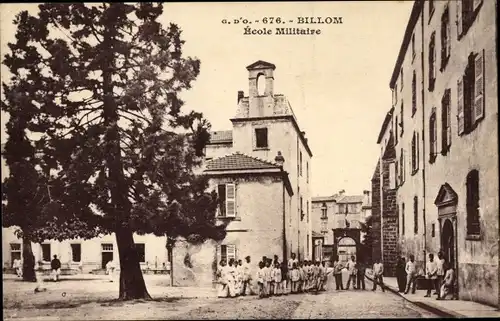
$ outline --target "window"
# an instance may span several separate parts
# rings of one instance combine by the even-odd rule
[[[75,244],[71,244],[71,250],[72,258],[72,262],[81,262],[81,244],[77,243]]]
[[[466,201],[467,211],[467,235],[480,235],[480,227],[479,204],[479,172],[476,170],[471,170],[467,176],[466,183],[466,187],[467,197]]]
[[[299,201],[300,201],[299,208],[301,219],[302,220],[303,220],[304,214],[305,214],[303,210],[303,198],[304,197],[300,196]]]
[[[416,78],[416,73],[417,72],[413,71],[412,84],[412,118],[416,112],[417,108],[417,90],[416,85],[417,87]]]
[[[403,74],[404,76],[403,69],[401,69],[400,74],[400,90],[404,89],[403,88],[404,80]]]
[[[357,204],[347,204],[347,209],[346,213],[351,214],[356,214],[360,212],[359,207],[359,205]]]
[[[391,189],[395,189],[396,187],[396,177],[395,179],[396,173],[395,164],[396,163],[392,162],[390,163],[389,164],[389,188]]]
[[[400,121],[399,126],[401,127],[400,136],[403,136],[404,128],[404,104],[403,100],[401,100],[400,117]]]
[[[328,218],[327,215],[327,208],[326,203],[323,203],[321,209],[321,217],[322,219],[326,219]]]
[[[395,127],[394,125],[395,132],[394,137],[396,146],[398,142],[398,118],[396,115],[395,120]]]
[[[301,177],[302,175],[302,153],[303,152],[299,151],[299,173]]]
[[[478,13],[479,9],[483,2],[483,0],[456,0],[457,10],[457,38],[459,39],[466,34],[469,29],[473,23]]]
[[[429,22],[432,17],[435,10],[434,4],[434,0],[430,0],[428,1],[429,5]]]
[[[306,201],[306,208],[307,218],[307,222],[309,222],[309,201]]]
[[[429,58],[428,56],[429,64],[429,91],[433,92],[435,83],[436,77],[436,72],[435,63],[436,59],[435,40],[435,33],[434,31],[431,35],[429,46]]]
[[[340,204],[338,205],[339,213],[340,214],[347,214],[347,205],[345,204]]]
[[[139,261],[140,262],[144,263],[146,261],[145,258],[145,244],[143,243],[135,243],[135,247]]]
[[[431,230],[431,237],[435,237],[435,223],[432,223]]]
[[[413,135],[411,143],[412,144],[411,149],[411,159],[412,171],[412,175],[413,175],[418,171],[419,167],[419,143],[418,136],[419,136],[417,132],[414,132]]]
[[[21,244],[19,243],[10,243],[11,261],[12,262],[17,259],[18,260],[22,259],[21,258]]]
[[[433,109],[430,117],[429,126],[429,130],[430,148],[429,161],[430,163],[434,163],[437,153],[437,129],[436,112],[434,107]]]
[[[255,129],[256,143],[256,148],[268,148],[268,132],[267,128],[257,128]]]
[[[230,183],[228,184],[218,184],[218,196],[219,200],[218,209],[218,215],[216,216],[223,217],[236,217],[236,193],[235,184]]]
[[[321,231],[323,234],[327,233],[327,221],[321,221]]]
[[[51,244],[41,244],[42,254],[42,260],[46,262],[52,261],[51,260]]]
[[[406,204],[402,203],[401,208],[401,223],[402,221],[401,226],[401,234],[404,235],[405,235],[405,205]]]
[[[450,99],[451,93],[450,89],[446,89],[441,102],[442,109],[441,110],[441,132],[442,144],[441,151],[442,155],[446,155],[450,149],[451,143],[451,116]]]
[[[218,264],[221,260],[225,260],[227,263],[231,259],[236,259],[236,247],[237,246],[228,244],[226,245],[221,245],[217,246],[217,256]]]
[[[413,211],[414,209],[414,234],[418,234],[418,197],[416,196],[414,196],[413,204],[414,206]]]
[[[405,181],[406,168],[405,163],[406,160],[405,155],[405,151],[401,148],[399,164],[400,174],[399,173],[400,179],[400,185],[402,185]]]
[[[444,70],[448,62],[450,56],[451,46],[450,23],[449,12],[449,8],[447,5],[441,18],[441,71]]]
[[[412,56],[412,63],[416,55],[415,48],[415,33],[414,35],[413,33],[411,42]]]
[[[306,162],[306,182],[309,183],[309,164],[310,163]]]
[[[471,53],[469,57],[469,62],[465,71],[465,75],[457,80],[457,90],[458,98],[457,107],[458,133],[459,135],[471,133],[484,117],[484,105],[485,101],[484,96],[484,72],[485,68],[484,63],[484,50],[476,54]]]

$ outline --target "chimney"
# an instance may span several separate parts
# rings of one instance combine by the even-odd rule
[[[341,190],[337,193],[341,196],[344,195],[345,191],[344,189]]]
[[[238,91],[237,102],[238,104],[243,97],[244,99],[244,91]]]
[[[284,157],[282,156],[281,151],[278,151],[276,158],[275,156],[275,161],[278,165],[283,166],[283,165],[285,161]]]

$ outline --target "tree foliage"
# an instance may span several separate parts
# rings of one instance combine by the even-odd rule
[[[361,255],[366,263],[372,263],[373,236],[372,231],[373,222],[373,218],[370,214],[370,216],[368,216],[364,222],[360,222],[361,228],[361,232],[365,233],[363,239],[361,243]]]
[[[9,43],[10,52],[3,61],[13,75],[8,83],[3,83],[5,96],[1,109],[10,114],[12,127],[18,126],[17,132],[11,131],[5,157],[14,159],[9,164],[12,178],[7,185],[6,201],[11,213],[10,225],[33,215],[23,217],[21,207],[12,205],[17,196],[37,192],[41,201],[28,197],[36,208],[34,218],[47,217],[44,232],[54,239],[114,232],[117,238],[120,260],[120,298],[125,299],[149,297],[140,270],[132,236],[134,232],[184,237],[195,243],[210,238],[219,240],[225,237],[225,226],[215,222],[216,195],[206,193],[207,180],[193,172],[202,163],[203,149],[209,138],[210,123],[198,111],[183,112],[183,103],[178,94],[189,89],[200,71],[200,60],[182,56],[181,30],[175,23],[164,27],[159,20],[163,12],[163,4],[141,3],[134,5],[120,3],[80,4],[41,4],[36,17],[23,10],[14,21],[17,27],[15,43]],[[18,170],[13,170],[19,162],[27,164]],[[30,228],[37,225],[27,219],[26,226]],[[28,181],[26,192],[21,187],[24,180]],[[29,152],[30,156],[7,156]],[[23,144],[14,143],[22,136]],[[33,240],[43,236],[33,234]]]

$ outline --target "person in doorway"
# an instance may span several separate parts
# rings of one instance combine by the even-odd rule
[[[455,283],[455,272],[452,265],[449,263],[445,263],[446,273],[444,277],[443,283],[440,290],[440,296],[436,299],[439,300],[443,300],[450,294],[452,295],[452,299],[453,299],[455,295],[455,291],[454,287]]]
[[[339,258],[337,255],[333,264],[333,272],[335,280],[336,290],[344,290],[342,278],[342,271],[344,267],[343,266],[339,259]]]
[[[373,287],[372,291],[376,291],[377,285],[378,283],[383,291],[381,292],[385,292],[383,281],[383,277],[384,267],[379,258],[375,258],[375,263],[373,266]]]
[[[365,280],[366,264],[362,261],[358,261],[357,266],[357,289],[360,289],[365,290]]]
[[[407,281],[406,288],[404,294],[408,294],[409,290],[410,292],[410,287],[412,290],[412,294],[415,294],[417,273],[414,255],[410,255],[408,262],[406,264],[405,270],[407,277]]]
[[[349,290],[351,282],[352,280],[353,288],[354,289],[356,289],[356,279],[357,273],[355,256],[353,254],[350,258],[350,259],[347,264],[347,267],[349,275],[348,281],[346,286],[346,290]]]
[[[20,259],[16,258],[17,259],[14,259],[12,266],[16,273],[18,277],[22,277],[22,263]]]
[[[113,282],[114,280],[114,275],[115,265],[113,259],[110,259],[106,264],[106,274],[107,272],[109,282]]]
[[[397,263],[396,270],[396,274],[398,286],[398,292],[402,293],[405,291],[406,285],[406,279],[405,262],[405,258],[403,257],[399,257]]]
[[[33,293],[44,292],[47,290],[44,286],[43,273],[43,263],[40,261],[38,261],[35,265],[34,270],[35,268],[36,286]]]
[[[429,260],[426,265],[426,275],[428,284],[427,293],[424,297],[430,297],[431,295],[432,290],[436,288],[437,278],[437,265],[435,261],[434,260],[434,256],[431,252],[428,257],[429,257]]]
[[[51,262],[51,270],[53,278],[53,281],[57,282],[59,279],[59,278],[61,271],[61,263],[59,259],[58,259],[56,254],[55,256],[54,254],[53,259]]]
[[[434,294],[438,296],[438,299],[440,296],[440,290],[443,283],[445,271],[444,263],[445,265],[445,260],[441,251],[438,254],[438,259],[436,260],[437,272],[437,279],[435,284],[436,290]]]

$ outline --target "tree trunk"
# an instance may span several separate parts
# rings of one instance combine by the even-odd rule
[[[168,253],[170,268],[170,284],[172,288],[174,286],[173,263],[173,246],[170,246],[168,249]]]
[[[133,238],[133,234],[131,230],[124,227],[119,227],[116,232],[116,236],[119,254],[120,266],[120,276],[119,299],[122,300],[145,299],[151,299],[146,287],[139,261]]]
[[[32,249],[31,242],[27,237],[23,236],[23,246],[22,250],[23,262],[22,271],[23,269],[23,281],[36,282],[36,277],[34,268],[35,266],[35,258],[33,254]]]

